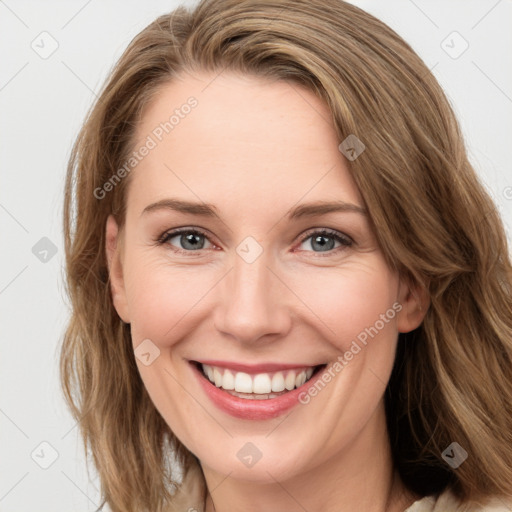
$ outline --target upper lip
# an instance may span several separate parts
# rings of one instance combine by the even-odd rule
[[[249,374],[268,373],[294,369],[301,369],[315,367],[320,365],[304,364],[299,363],[293,364],[271,363],[249,364],[229,361],[209,360],[195,360],[196,363],[224,368],[240,372],[244,372]]]

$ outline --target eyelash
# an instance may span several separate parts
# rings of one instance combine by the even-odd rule
[[[336,254],[340,251],[352,246],[354,242],[349,236],[335,230],[327,228],[317,229],[314,228],[305,233],[298,244],[301,245],[307,240],[315,235],[318,236],[325,236],[333,238],[341,244],[340,246],[327,251],[322,255],[322,251],[318,252],[314,251],[304,251],[307,252],[311,252],[320,257],[327,257]],[[203,236],[211,243],[206,233],[196,228],[180,228],[175,230],[164,232],[157,240],[158,245],[164,245],[171,239],[181,234],[191,234]],[[182,254],[192,255],[196,255],[204,249],[195,250],[184,250],[168,244],[174,252]]]

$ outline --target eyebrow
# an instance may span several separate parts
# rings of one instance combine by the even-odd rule
[[[358,205],[341,201],[328,202],[326,201],[319,201],[310,203],[302,204],[289,210],[287,215],[290,220],[306,217],[318,216],[336,212],[352,212],[367,216],[367,209]],[[141,215],[151,212],[161,210],[169,210],[207,217],[219,217],[217,209],[214,205],[206,203],[200,203],[174,199],[163,199],[145,207]]]
[[[364,216],[367,216],[367,211],[365,208],[358,205],[341,201],[330,202],[322,201],[299,205],[288,212],[289,219],[295,219],[303,217],[317,216],[335,212],[351,212],[358,213]]]
[[[151,204],[145,207],[141,215],[143,215],[147,213],[164,209],[197,215],[201,215],[207,217],[218,217],[217,211],[215,206],[210,204],[193,202],[174,199],[164,199]]]

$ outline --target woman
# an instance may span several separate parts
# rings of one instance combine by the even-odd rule
[[[191,12],[181,8],[156,20],[134,39],[118,63],[80,133],[69,164],[64,217],[69,290],[73,311],[63,344],[61,365],[64,390],[101,478],[104,501],[115,511],[205,510],[412,511],[512,510],[512,329],[511,264],[501,219],[470,165],[457,121],[437,81],[412,49],[386,25],[356,7],[338,0],[263,1],[204,0]]]

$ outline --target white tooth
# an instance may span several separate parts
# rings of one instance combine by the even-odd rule
[[[249,374],[242,372],[238,372],[235,377],[235,381],[234,385],[237,392],[252,393],[252,379]]]
[[[211,366],[207,365],[203,365],[203,369],[207,376],[208,376],[209,380],[213,382],[214,380],[213,372],[213,368]]]
[[[264,394],[270,393],[272,391],[271,382],[269,375],[265,373],[261,374],[257,374],[254,378],[253,383],[253,393]]]
[[[223,378],[221,372],[216,368],[214,368],[213,373],[215,386],[220,387],[222,384]]]
[[[232,372],[228,370],[225,370],[223,376],[222,385],[221,387],[226,390],[234,390],[235,388],[235,381],[234,376]]]
[[[273,377],[271,383],[271,390],[274,392],[279,392],[284,391],[285,387],[285,382],[284,377],[282,372],[277,372]]]
[[[293,371],[289,371],[285,379],[285,386],[287,390],[293,390],[295,386],[296,378],[295,372]]]
[[[306,370],[306,378],[308,381],[311,377],[314,371],[314,368],[311,367]]]
[[[295,386],[298,387],[299,387],[305,383],[306,379],[306,373],[305,371],[301,371],[297,376],[295,382]]]

